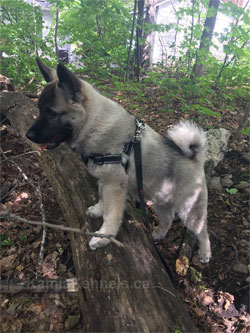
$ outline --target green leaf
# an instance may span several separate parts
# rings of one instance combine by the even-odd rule
[[[249,128],[245,128],[241,130],[241,133],[245,135],[249,135],[250,133],[250,128],[248,127]]]
[[[233,195],[237,193],[238,191],[238,189],[237,188],[233,188],[229,189],[227,187],[226,192],[227,192],[231,195]]]
[[[200,113],[205,114],[211,116],[221,117],[221,114],[219,112],[215,112],[208,108],[200,105],[198,104],[193,104],[195,105],[190,106],[195,109]]]

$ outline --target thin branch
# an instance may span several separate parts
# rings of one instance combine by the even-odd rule
[[[176,294],[175,296],[173,293],[166,289],[159,286],[154,286],[154,287],[162,290],[168,293],[174,297],[176,298]]]
[[[51,228],[68,232],[72,232],[81,234],[82,235],[99,237],[100,238],[106,238],[108,239],[119,247],[124,247],[124,245],[120,242],[115,239],[113,235],[107,235],[100,233],[85,231],[82,230],[77,228],[66,227],[62,225],[56,225],[45,222],[45,223],[38,221],[27,220],[27,219],[18,216],[14,214],[7,210],[4,211],[0,213],[0,218],[3,217],[7,218],[9,220],[13,220],[17,221],[21,223],[26,223],[28,224],[41,226]]]
[[[0,163],[6,162],[13,159],[18,158],[18,157],[30,154],[41,152],[40,150],[34,150],[36,151],[31,151],[27,152],[17,155],[11,157],[7,157],[4,155],[4,153],[1,154],[7,158],[3,159],[5,160],[0,161]]]
[[[45,178],[42,183],[37,186],[36,190],[38,197],[40,205],[40,210],[41,212],[43,225],[46,223],[46,215],[44,207],[42,198],[41,187],[44,182],[47,179]],[[40,250],[38,262],[38,266],[40,266],[42,264],[44,257],[45,248],[46,236],[46,228],[47,227],[43,226],[43,233],[42,238]]]
[[[13,164],[14,164],[23,177],[35,190],[35,191],[37,194],[40,205],[40,209],[42,217],[43,223],[44,229],[43,227],[43,232],[41,245],[38,262],[38,266],[41,265],[44,257],[44,251],[46,236],[46,229],[44,225],[45,225],[46,219],[46,215],[42,199],[42,196],[40,188],[41,184],[37,186],[36,186],[31,182],[29,180],[27,176],[24,172],[19,166],[18,164],[17,164],[13,161],[10,162]],[[9,160],[8,159],[3,152],[1,148],[0,149],[1,155],[3,156],[5,160]],[[43,180],[42,184],[44,182]]]

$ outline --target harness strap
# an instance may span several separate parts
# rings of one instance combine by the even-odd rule
[[[141,210],[142,210],[145,223],[149,231],[150,231],[150,226],[147,215],[146,211],[146,207],[144,197],[143,183],[142,170],[141,148],[141,142],[139,141],[135,141],[134,144],[134,152],[135,166],[136,174],[137,186],[138,194],[140,205]]]
[[[107,155],[91,154],[87,156],[86,156],[82,154],[81,157],[85,164],[86,165],[88,164],[89,160],[92,160],[96,165],[111,164],[118,164],[122,163],[122,161],[121,154],[113,155],[109,154]]]
[[[121,164],[124,168],[126,173],[128,172],[129,164],[129,157],[126,162],[124,162],[122,158],[122,154],[109,154],[105,155],[97,154],[93,154],[87,155],[81,154],[81,158],[87,167],[89,160],[92,160],[95,164],[100,166],[104,164]],[[131,153],[134,146],[134,141],[140,137],[141,132],[144,127],[145,126],[143,122],[137,119],[135,119],[136,126],[135,133],[133,139],[124,145],[122,152],[127,155],[130,156]]]

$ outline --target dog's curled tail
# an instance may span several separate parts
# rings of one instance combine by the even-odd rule
[[[189,121],[182,121],[176,125],[168,131],[168,136],[180,149],[184,155],[191,159],[196,160],[202,164],[205,162],[206,150],[206,136],[204,131],[194,123]]]

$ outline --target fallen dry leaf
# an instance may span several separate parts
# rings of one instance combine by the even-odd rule
[[[189,259],[185,256],[180,256],[176,261],[176,271],[178,275],[185,276],[187,273],[189,266]]]
[[[198,317],[200,317],[204,316],[205,312],[200,309],[201,308],[196,307],[195,309],[194,307],[194,311]]]
[[[202,303],[202,305],[206,306],[213,303],[214,301],[212,297],[208,295],[204,295],[204,296],[201,301]]]
[[[230,306],[231,302],[227,299],[226,298],[224,305],[223,306],[224,310],[227,310]]]
[[[17,255],[15,254],[11,254],[13,255],[10,255],[1,259],[0,262],[0,269],[2,272],[10,270],[12,267],[13,269],[13,264],[17,257]]]
[[[28,311],[34,312],[37,316],[38,315],[42,312],[42,306],[39,304],[32,304],[28,307]]]

